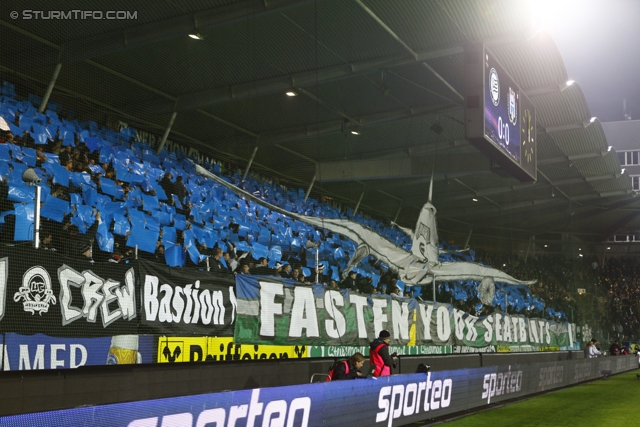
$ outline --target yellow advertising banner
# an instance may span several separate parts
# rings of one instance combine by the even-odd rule
[[[201,362],[208,361],[257,360],[304,358],[308,357],[308,346],[281,346],[238,344],[234,344],[232,337],[164,337],[159,337],[158,344],[157,363]]]

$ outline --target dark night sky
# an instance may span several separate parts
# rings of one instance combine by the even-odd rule
[[[570,8],[562,17],[554,20],[549,32],[554,39],[563,58],[569,78],[575,80],[581,87],[587,100],[592,116],[596,116],[602,122],[623,120],[623,99],[627,99],[627,110],[634,120],[640,120],[640,0],[581,0],[572,2]]]

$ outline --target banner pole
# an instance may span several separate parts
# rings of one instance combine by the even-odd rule
[[[207,272],[211,271],[210,270],[209,257],[207,257],[206,260],[206,264]]]
[[[315,265],[316,279],[316,283],[319,283],[319,274],[318,270],[319,262],[319,248],[316,248],[316,256]]]
[[[435,304],[436,300],[436,285],[435,274],[433,277],[433,295],[433,301]]]
[[[316,179],[316,175],[314,175],[310,184],[305,195],[304,202],[306,203],[307,200],[314,185]]]
[[[135,250],[134,255],[135,253],[135,258],[137,261],[138,257],[138,245],[135,245]]]
[[[243,176],[243,181],[245,180],[248,174],[253,162],[257,152],[258,148],[258,146],[256,145],[253,150],[252,154],[245,169]]]
[[[35,249],[39,249],[40,243],[40,212],[41,190],[41,186],[36,184],[35,189],[35,194],[34,219],[34,241],[33,241]]]

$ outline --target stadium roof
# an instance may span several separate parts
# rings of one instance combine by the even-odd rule
[[[524,2],[443,0],[431,1],[399,0],[277,0],[217,1],[183,0],[157,3],[149,0],[134,2],[115,1],[91,3],[91,10],[129,11],[128,19],[59,19],[35,19],[33,2],[15,1],[0,5],[1,77],[29,86],[31,92],[42,96],[58,62],[63,64],[52,95],[58,102],[84,106],[87,114],[117,117],[136,127],[162,134],[173,112],[177,112],[169,138],[189,144],[212,157],[226,159],[244,168],[258,146],[251,170],[306,189],[315,180],[314,191],[372,215],[412,227],[428,196],[430,176],[435,163],[434,199],[441,232],[463,236],[471,230],[478,235],[520,240],[554,231],[566,231],[596,243],[626,227],[638,216],[631,208],[637,202],[628,175],[623,174],[614,149],[610,151],[599,121],[590,122],[589,108],[578,84],[566,85],[568,77],[554,41],[547,34],[533,32]],[[538,182],[528,184],[494,173],[488,160],[465,139],[464,89],[464,45],[471,42],[485,42],[537,108],[538,148]],[[54,6],[61,11],[78,10],[77,2],[61,1]],[[18,19],[8,20],[11,11],[20,12]],[[33,19],[24,19],[28,8]],[[201,41],[187,36],[198,33]]]

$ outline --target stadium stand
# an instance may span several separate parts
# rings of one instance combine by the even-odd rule
[[[317,229],[243,199],[220,185],[195,174],[192,161],[182,152],[157,152],[148,144],[135,141],[135,129],[110,130],[91,121],[80,123],[53,102],[43,114],[37,112],[39,97],[30,94],[26,100],[17,100],[13,83],[3,82],[0,113],[10,129],[2,132],[0,168],[3,224],[0,239],[5,243],[17,243],[31,240],[33,225],[24,214],[33,210],[34,190],[22,182],[22,172],[31,166],[42,179],[42,241],[44,249],[55,250],[69,256],[90,256],[94,262],[125,262],[135,256],[163,263],[171,267],[208,269],[209,259],[217,247],[229,256],[219,258],[224,271],[231,273],[231,259],[239,272],[246,263],[252,273],[277,275],[276,264],[289,264],[302,272],[300,280],[309,283],[315,281],[316,247],[323,271],[319,278],[324,283],[342,280],[349,257],[356,249],[355,243],[325,230]],[[453,303],[459,308],[486,314],[498,307],[511,313],[534,314],[551,319],[566,320],[568,310],[578,309],[560,279],[562,269],[554,258],[531,258],[528,262],[486,252],[477,255],[473,250],[460,253],[440,253],[440,261],[470,261],[501,268],[517,277],[540,278],[535,288],[499,284],[492,307],[483,307],[478,298],[477,283],[466,281],[439,284],[438,300]],[[377,220],[309,198],[305,200],[304,190],[284,187],[266,179],[259,180],[222,170],[222,162],[203,165],[233,184],[269,202],[292,212],[328,218],[349,218],[369,227],[404,249],[410,250],[411,241],[406,234]],[[370,257],[357,266],[357,291],[364,293],[392,293],[395,289],[407,295],[420,296],[422,289],[406,287],[385,265]],[[441,240],[440,248],[455,251],[460,249]],[[267,259],[266,269],[256,270],[256,262]]]

